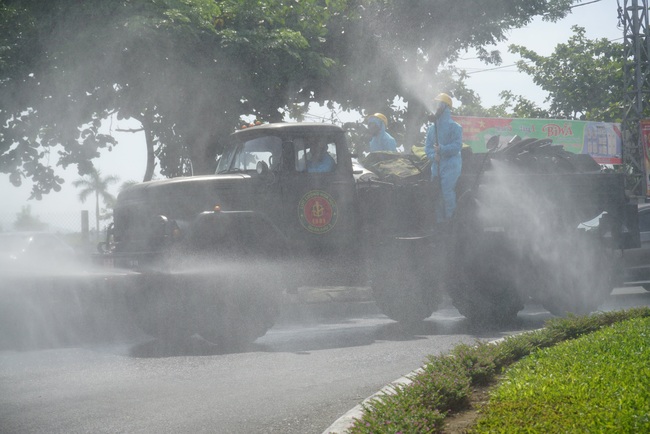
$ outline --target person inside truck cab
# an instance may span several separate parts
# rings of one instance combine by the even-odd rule
[[[334,171],[336,164],[335,160],[328,152],[328,147],[327,143],[318,141],[320,142],[313,143],[307,156],[307,172],[314,173],[325,173]]]
[[[462,166],[461,150],[462,146],[462,127],[451,118],[452,99],[449,95],[442,93],[434,98],[437,104],[434,115],[434,122],[427,130],[425,146],[425,153],[432,162],[432,180],[434,184],[441,192],[442,200],[438,198],[436,204],[436,221],[441,222],[448,221],[453,215],[456,205],[456,195],[455,190],[457,181],[460,175]]]
[[[387,123],[387,117],[381,113],[376,113],[373,115],[369,116],[367,121],[368,127],[368,131],[371,136],[369,147],[370,152],[384,151],[397,152],[397,145],[396,140],[386,131]]]

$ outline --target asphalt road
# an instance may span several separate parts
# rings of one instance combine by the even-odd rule
[[[456,344],[495,339],[511,333],[541,327],[550,314],[532,305],[520,314],[518,324],[506,330],[475,330],[451,307],[442,309],[416,327],[407,329],[377,313],[372,304],[352,300],[322,304],[296,304],[285,310],[278,324],[248,347],[228,351],[218,350],[197,339],[188,349],[169,348],[132,329],[123,329],[121,335],[101,342],[86,341],[64,347],[18,351],[6,350],[0,352],[0,433],[167,433],[190,432],[231,433],[320,433],[345,412],[390,382],[421,366],[429,354],[447,353]],[[606,310],[650,304],[650,293],[633,289],[616,292],[601,309]]]

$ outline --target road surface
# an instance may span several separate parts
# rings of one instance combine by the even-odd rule
[[[414,328],[407,329],[378,313],[349,310],[347,315],[310,315],[288,312],[266,335],[247,347],[223,352],[196,338],[189,349],[169,348],[134,330],[124,331],[121,336],[101,342],[83,342],[72,346],[20,351],[6,350],[0,352],[0,431],[4,433],[176,433],[181,432],[319,434],[340,416],[388,383],[420,367],[428,355],[446,353],[458,343],[472,344],[477,340],[493,340],[508,334],[541,327],[550,314],[540,308],[530,306],[520,314],[518,324],[507,329],[473,329],[454,308],[447,306]],[[616,292],[602,308],[608,310],[650,303],[650,293],[633,288]]]

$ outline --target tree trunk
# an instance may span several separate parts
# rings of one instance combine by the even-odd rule
[[[95,210],[96,226],[96,236],[98,240],[99,234],[99,191],[95,190],[96,202]]]
[[[141,121],[145,133],[145,137],[147,153],[146,168],[145,173],[143,178],[143,182],[149,181],[152,179],[155,167],[154,140],[153,134],[151,129],[149,123],[145,121]]]
[[[404,143],[405,151],[408,153],[413,145],[422,145],[419,141],[420,130],[426,121],[428,116],[426,107],[417,98],[413,98],[408,101],[408,110],[405,115],[405,134]]]
[[[231,125],[219,121],[210,110],[204,110],[196,114],[195,118],[198,127],[193,129],[188,137],[188,142],[192,145],[188,147],[189,157],[192,163],[193,170],[193,174],[197,175],[213,173],[216,168],[215,151],[215,144],[219,137],[226,141],[231,131],[230,129]]]

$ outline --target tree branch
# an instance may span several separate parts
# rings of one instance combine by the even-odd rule
[[[134,133],[144,131],[144,128],[130,129],[124,129],[118,128],[114,130],[117,132],[125,132]]]

